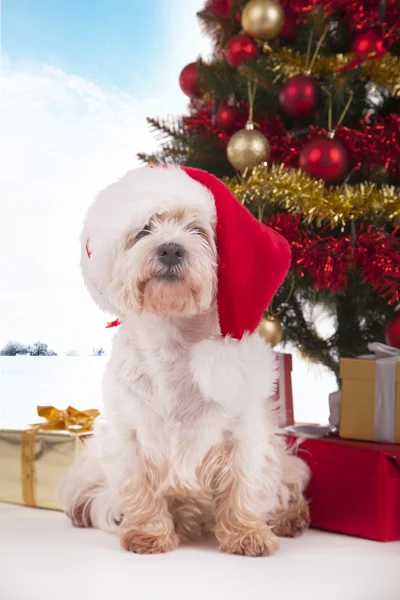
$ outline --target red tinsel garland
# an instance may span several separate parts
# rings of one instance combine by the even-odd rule
[[[220,129],[212,123],[212,104],[206,105],[200,101],[198,101],[196,106],[192,106],[190,115],[183,118],[183,125],[186,130],[195,133],[204,132],[210,132],[217,136],[221,141],[221,146],[225,148],[232,134],[232,130],[236,131],[244,127],[247,120],[248,110],[247,105],[242,111],[238,111],[238,115],[236,121],[233,123],[232,128],[229,132]]]
[[[358,170],[362,167],[372,170],[377,167],[385,166],[390,176],[395,176],[399,168],[400,144],[400,115],[392,114],[385,119],[381,119],[379,123],[372,125],[361,124],[360,129],[350,129],[346,127],[339,127],[336,131],[336,138],[342,141],[349,154],[350,164],[354,170]],[[311,126],[309,135],[301,138],[291,137],[281,122],[278,127],[279,117],[273,123],[261,123],[260,128],[270,141],[272,152],[272,161],[285,164],[286,166],[297,167],[301,149],[307,141],[321,135],[326,136],[329,132],[323,129],[317,130]]]
[[[357,271],[364,282],[368,284],[390,304],[400,302],[400,238],[397,230],[390,234],[383,228],[374,228],[373,226],[357,225],[353,232],[338,239],[332,236],[328,227],[317,232],[310,226],[301,221],[301,217],[284,214],[279,214],[269,219],[265,219],[265,223],[280,232],[289,242],[292,252],[292,268],[300,278],[308,277],[315,288],[334,292],[346,290],[349,277]]]
[[[353,169],[357,170],[365,166],[372,170],[377,167],[385,167],[390,176],[395,176],[399,168],[400,144],[400,115],[392,114],[373,125],[361,124],[360,129],[350,129],[346,127],[339,127],[336,131],[336,137],[342,141],[349,154],[350,163]],[[271,145],[271,161],[278,164],[282,163],[290,167],[298,167],[299,155],[302,148],[307,141],[321,135],[326,136],[328,132],[322,129],[318,130],[311,126],[309,135],[301,137],[294,137],[286,130],[280,117],[278,116],[272,119],[259,120],[260,131],[266,135]],[[208,131],[216,135],[221,143],[221,148],[225,148],[232,134],[221,130],[211,124],[211,110],[204,106],[198,106],[198,110],[193,109],[191,115],[184,118],[184,126],[186,130],[195,132]],[[246,113],[244,109],[235,124],[234,131],[244,127],[246,120]]]
[[[297,20],[300,21],[305,14],[314,9],[319,9],[323,8],[331,13],[334,12],[340,15],[340,18],[348,23],[350,30],[359,30],[370,27],[383,25],[387,33],[387,41],[388,45],[394,42],[399,36],[398,31],[400,20],[400,2],[397,0],[387,0],[384,21],[381,23],[379,19],[379,0],[280,0],[283,7],[298,15]]]
[[[380,21],[379,12],[379,0],[281,0],[282,7],[291,14],[299,24],[304,19],[310,11],[324,9],[330,13],[336,13],[348,24],[350,31],[366,29],[370,27],[383,26],[387,47],[399,39],[400,7],[400,0],[386,0],[386,7],[383,22]],[[239,22],[242,3],[238,0],[206,0],[204,9],[213,13],[220,19],[234,19]],[[215,23],[214,27],[209,27],[208,32],[214,40],[217,53],[221,38],[219,25]]]
[[[358,130],[345,127],[338,128],[336,135],[343,143],[348,151],[351,158],[353,168],[358,169],[362,166],[367,166],[372,169],[379,166],[384,166],[390,175],[395,175],[399,168],[400,144],[400,115],[392,114],[375,125],[364,125]]]
[[[371,226],[367,226],[359,235],[357,241],[357,263],[363,274],[364,280],[383,297],[389,299],[389,304],[398,302],[400,298],[400,239],[397,235],[399,228],[389,236],[383,229],[375,229]]]

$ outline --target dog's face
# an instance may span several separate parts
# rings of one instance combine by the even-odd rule
[[[216,291],[216,279],[217,255],[212,226],[207,215],[200,210],[182,206],[159,214],[154,214],[141,228],[128,233],[113,265],[111,282],[107,290],[108,299],[124,315],[146,311],[161,315],[170,315],[177,314],[188,316],[199,314],[209,309],[215,297]]]

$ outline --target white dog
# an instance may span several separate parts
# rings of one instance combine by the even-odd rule
[[[174,549],[180,541],[213,530],[223,551],[254,556],[274,553],[279,546],[277,535],[297,535],[308,525],[308,506],[302,495],[309,474],[304,463],[287,451],[277,428],[275,413],[267,399],[273,394],[276,377],[274,353],[254,331],[262,314],[285,275],[291,258],[286,242],[279,235],[263,226],[232,196],[223,183],[203,171],[173,167],[135,169],[100,193],[88,211],[82,236],[82,272],[89,291],[101,308],[117,316],[121,323],[104,377],[104,413],[83,454],[59,483],[59,501],[74,525],[98,528],[118,533],[124,549],[141,553],[159,553]]]

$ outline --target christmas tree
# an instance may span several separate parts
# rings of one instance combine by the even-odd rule
[[[384,341],[400,347],[400,312],[394,312],[400,300],[400,6],[399,0],[250,0],[213,0],[197,15],[213,42],[213,58],[190,63],[181,72],[180,87],[191,98],[187,115],[175,119],[149,118],[149,124],[158,135],[160,145],[157,154],[138,156],[145,164],[173,163],[206,169],[224,180],[237,196],[258,219],[285,235],[292,247],[292,263],[289,275],[265,315],[260,332],[275,344],[283,333],[283,341],[295,343],[304,357],[323,364],[338,375],[339,357],[352,357],[366,352],[369,341]],[[332,318],[332,333],[324,337],[316,330],[315,313],[321,309]]]

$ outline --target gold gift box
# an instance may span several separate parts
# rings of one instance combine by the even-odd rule
[[[0,429],[0,501],[35,506],[43,508],[60,510],[55,498],[55,489],[61,477],[74,461],[81,451],[84,443],[84,439],[88,434],[71,433],[67,431],[37,431],[33,440],[28,439],[23,442],[23,436],[28,433],[20,430],[8,430]]]
[[[376,360],[370,359],[351,359],[345,358],[340,360],[341,398],[340,434],[342,438],[370,441],[375,441],[375,398]],[[395,410],[393,416],[395,423],[395,443],[400,443],[400,361],[395,368]]]
[[[75,460],[82,450],[85,440],[90,434],[95,419],[99,413],[97,409],[92,409],[85,411],[80,411],[70,406],[65,410],[60,410],[52,406],[38,406],[37,413],[46,421],[33,425],[26,430],[6,429],[0,429],[0,501],[51,509],[60,510],[55,497],[56,487],[61,477]]]

